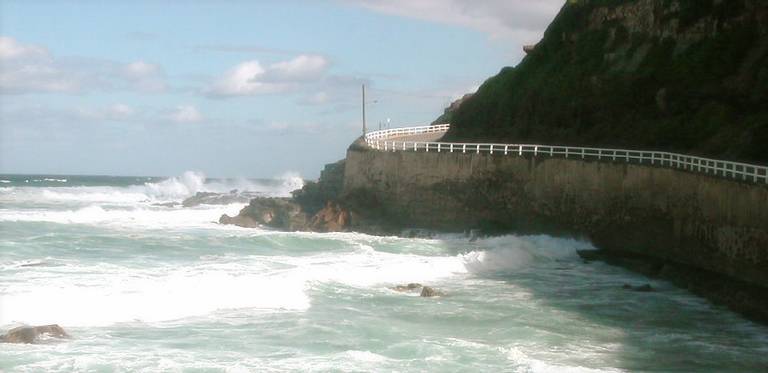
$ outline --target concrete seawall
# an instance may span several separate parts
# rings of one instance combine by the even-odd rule
[[[564,234],[589,238],[597,247],[608,251],[631,253],[677,263],[724,275],[768,289],[768,187],[654,166],[555,158],[506,156],[493,154],[418,152],[383,152],[352,145],[347,153],[344,186],[345,193],[364,192],[377,199],[387,215],[409,226],[455,231],[480,228],[526,233]]]

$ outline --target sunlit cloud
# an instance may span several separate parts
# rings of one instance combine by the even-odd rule
[[[265,67],[257,60],[245,61],[233,67],[220,77],[208,88],[207,93],[211,96],[220,97],[243,96],[294,91],[303,85],[318,81],[325,75],[329,65],[328,60],[322,56],[312,55],[300,55],[292,59],[271,64]]]

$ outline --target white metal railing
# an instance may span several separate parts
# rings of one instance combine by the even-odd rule
[[[614,161],[640,164],[644,163],[745,181],[768,184],[768,167],[750,164],[713,159],[667,152],[561,146],[526,144],[464,143],[454,143],[427,141],[398,141],[396,137],[445,132],[450,128],[448,123],[438,125],[389,129],[371,132],[365,135],[365,140],[368,146],[376,150],[389,151],[457,152],[466,153],[484,153],[522,156],[529,154],[536,156],[561,156],[568,158]]]

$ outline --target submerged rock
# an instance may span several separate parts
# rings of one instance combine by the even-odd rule
[[[4,335],[0,336],[0,340],[4,343],[24,343],[28,344],[37,343],[41,343],[44,339],[51,338],[71,338],[58,324],[51,324],[53,325],[35,326],[22,326],[10,330]]]
[[[428,286],[424,286],[420,294],[421,297],[432,297],[443,296],[446,295],[442,292],[438,290]]]
[[[394,287],[390,288],[390,289],[401,292],[406,292],[411,291],[422,288],[423,287],[421,284],[417,283],[410,283],[406,285],[398,285]]]

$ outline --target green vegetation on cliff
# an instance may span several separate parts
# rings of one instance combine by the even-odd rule
[[[491,141],[635,148],[665,150],[764,163],[768,161],[768,11],[768,0],[572,0],[567,2],[545,33],[544,38],[518,66],[505,68],[484,83],[477,92],[448,114],[452,127],[445,141]]]

